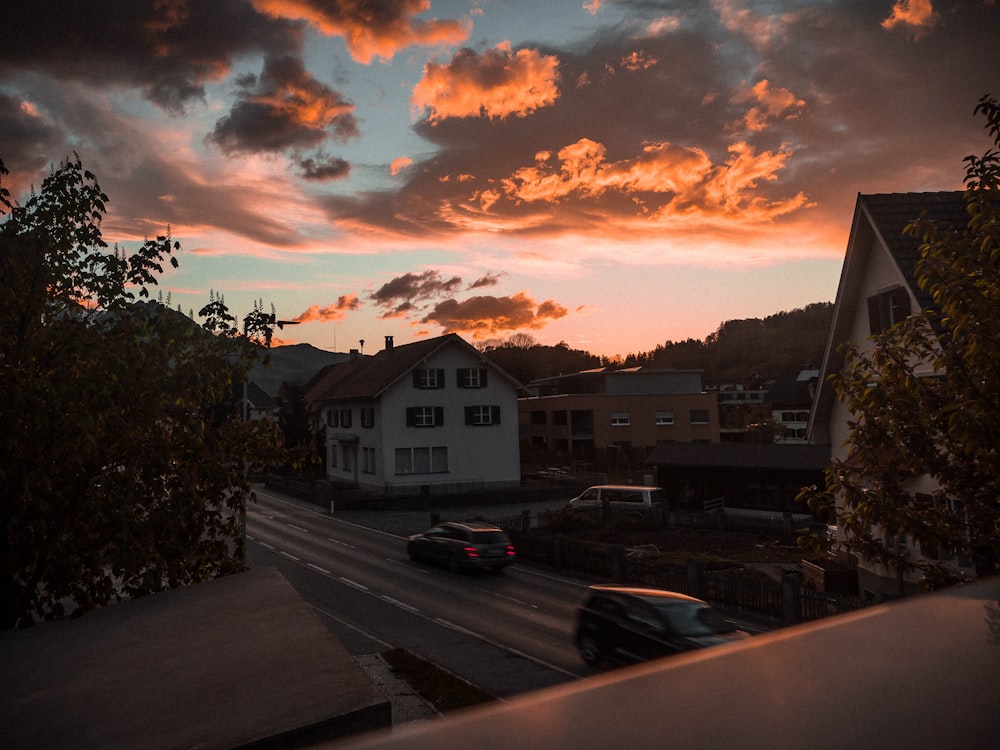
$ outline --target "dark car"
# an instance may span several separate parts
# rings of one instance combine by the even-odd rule
[[[407,548],[410,559],[416,561],[425,560],[444,564],[452,571],[467,569],[485,569],[498,571],[515,561],[515,548],[501,529],[488,523],[471,522],[443,522],[422,533],[409,537]]]
[[[717,610],[704,601],[678,593],[648,588],[599,585],[590,587],[586,598],[577,609],[576,647],[587,664],[596,665],[606,660],[618,664],[639,662],[746,638],[749,634],[740,630]]]

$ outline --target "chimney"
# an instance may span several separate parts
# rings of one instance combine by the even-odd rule
[[[349,358],[351,362],[360,358],[360,354],[359,349],[353,348],[349,350]]]
[[[389,352],[393,350],[393,336],[389,335],[385,335],[385,352]]]

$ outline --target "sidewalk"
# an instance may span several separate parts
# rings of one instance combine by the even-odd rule
[[[354,661],[364,670],[379,689],[391,703],[392,727],[405,723],[436,718],[440,716],[439,712],[407,683],[396,676],[379,653],[355,656]]]

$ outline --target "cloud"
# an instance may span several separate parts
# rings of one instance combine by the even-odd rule
[[[31,69],[61,81],[85,82],[103,90],[120,84],[139,88],[150,101],[174,113],[182,112],[190,102],[205,100],[205,83],[222,80],[230,71],[232,58],[258,50],[273,54],[296,54],[302,45],[302,25],[259,15],[245,2],[203,2],[181,3],[158,0],[130,0],[112,7],[96,8],[93,4],[76,2],[0,2],[0,28],[18,30],[4,35],[0,50],[0,70],[10,74]]]
[[[253,6],[261,12],[275,18],[302,19],[313,25],[326,35],[343,37],[349,52],[355,61],[369,65],[375,58],[390,59],[401,49],[414,45],[430,46],[459,44],[468,36],[468,25],[456,20],[416,20],[414,16],[427,10],[430,4],[427,0],[394,0],[388,3],[377,0],[252,0]]]
[[[426,324],[435,324],[441,326],[444,333],[467,333],[478,339],[523,329],[541,329],[549,322],[567,315],[569,310],[550,299],[538,304],[522,291],[512,296],[501,297],[487,296],[475,296],[461,301],[450,299],[438,303],[420,322]]]
[[[429,270],[421,273],[407,273],[384,284],[370,295],[370,299],[385,310],[383,317],[398,317],[412,311],[419,305],[442,295],[451,293],[461,288],[462,282],[461,277],[455,276],[445,280],[438,271]]]
[[[558,97],[558,59],[552,55],[544,55],[533,49],[512,50],[509,43],[503,43],[481,54],[467,48],[460,50],[447,65],[428,63],[424,70],[424,76],[415,86],[411,98],[412,106],[429,110],[428,121],[433,124],[449,117],[468,117],[505,118],[511,116],[523,117],[542,107],[552,105]]]
[[[916,39],[927,33],[938,21],[938,15],[934,12],[931,0],[897,0],[889,17],[882,22],[881,26],[889,31],[900,27],[911,32]]]
[[[714,164],[708,154],[701,149],[682,147],[666,142],[649,144],[634,158],[617,162],[608,162],[604,145],[587,139],[582,139],[561,149],[554,162],[543,152],[544,160],[534,166],[522,168],[503,181],[505,196],[515,201],[540,201],[558,203],[568,197],[601,198],[611,191],[631,196],[636,214],[651,212],[660,217],[695,212],[705,214],[728,214],[742,221],[767,221],[804,205],[806,200],[802,194],[784,200],[766,201],[752,192],[761,181],[774,181],[788,157],[789,153],[755,152],[747,143],[739,142],[730,147],[728,160],[723,164]]]
[[[473,289],[490,287],[495,286],[499,283],[499,280],[503,274],[497,273],[488,273],[468,285],[467,289],[471,290]]]
[[[345,178],[350,174],[350,164],[343,159],[335,157],[328,157],[324,158],[304,158],[299,161],[300,174],[306,179],[312,181],[323,182]]]
[[[260,78],[248,77],[242,83],[240,96],[228,115],[218,121],[208,140],[216,144],[227,154],[280,151],[290,148],[303,148],[317,146],[327,138],[330,128],[334,137],[343,140],[358,135],[353,105],[312,77],[305,69],[301,60],[294,57],[267,57]]]
[[[392,161],[390,165],[390,174],[395,176],[412,165],[413,161],[411,157],[398,157]]]
[[[361,306],[359,298],[355,295],[343,295],[338,298],[337,302],[321,308],[317,305],[310,306],[306,311],[295,317],[293,321],[301,323],[316,322],[327,322],[340,320],[346,317],[347,313],[359,310]]]
[[[799,116],[806,105],[804,100],[798,98],[786,88],[772,87],[768,79],[761,79],[753,87],[741,86],[731,99],[735,103],[755,102],[736,127],[752,131],[761,131],[772,121],[779,118],[786,119]]]

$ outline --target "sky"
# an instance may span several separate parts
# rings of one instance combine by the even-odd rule
[[[376,353],[390,335],[397,345],[454,331],[473,344],[526,334],[543,345],[563,344],[607,357],[649,351],[666,342],[705,338],[727,320],[758,317],[834,300],[857,194],[961,189],[965,158],[992,145],[974,106],[985,93],[1000,97],[1000,5],[994,0],[38,0],[0,3],[0,156],[10,173],[1,182],[21,201],[53,168],[76,152],[110,198],[103,237],[128,249],[167,231],[181,246],[178,269],[166,268],[153,295],[188,314],[219,295],[240,319],[258,305],[297,325],[276,330],[275,344],[309,343],[325,350]]]

